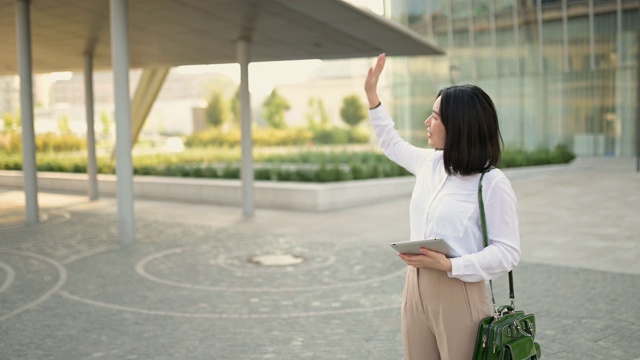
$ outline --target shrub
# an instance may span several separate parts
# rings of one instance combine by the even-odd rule
[[[51,152],[59,152],[78,151],[86,148],[86,140],[70,133],[59,135],[51,133],[47,133],[35,136],[36,151]]]
[[[22,149],[22,139],[20,133],[8,133],[0,136],[0,150],[9,153],[19,153]]]
[[[368,143],[369,139],[368,133],[364,130],[353,127],[351,128],[327,127],[320,127],[312,129],[313,135],[313,141],[315,144],[342,145],[350,143]]]
[[[348,138],[349,138],[348,142],[351,143],[356,143],[365,144],[369,142],[369,133],[366,131],[362,129],[358,128],[351,128],[349,129],[348,130]]]
[[[17,117],[9,113],[4,113],[2,117],[2,129],[0,133],[5,134],[12,134],[19,133],[21,128],[21,117],[19,113]]]
[[[2,154],[2,156],[0,156],[0,169],[7,170],[21,170],[22,168],[22,159],[21,155],[16,153],[17,154]]]
[[[337,152],[305,151],[303,152],[276,154],[260,154],[255,157],[255,178],[259,180],[317,182],[343,181],[387,177],[404,176],[409,174],[405,169],[392,162],[379,152]],[[240,179],[240,156],[237,150],[207,148],[187,151],[179,154],[159,154],[135,156],[133,161],[135,175],[148,175]],[[499,167],[523,166],[542,163],[546,164],[571,161],[576,156],[563,146],[558,146],[552,151],[541,150],[533,152],[514,150],[505,151]],[[74,172],[81,173],[86,172],[86,155],[77,153],[50,153],[36,153],[38,171]],[[0,155],[0,169],[11,170],[20,170],[22,166],[21,153]],[[107,157],[98,157],[98,171],[102,173],[113,174],[115,164]]]
[[[82,150],[86,148],[86,140],[73,134],[66,134],[60,135],[52,133],[47,133],[45,134],[40,134],[35,136],[35,143],[36,151],[41,152],[69,152]],[[22,133],[10,133],[8,134],[0,135],[0,151],[3,151],[7,153],[18,153],[22,151]]]
[[[558,144],[555,148],[553,153],[551,155],[550,161],[553,163],[567,163],[575,159],[576,155],[571,151],[567,145],[562,144]]]
[[[347,131],[344,129],[333,127],[328,128],[318,128],[313,130],[313,142],[316,144],[347,144],[349,137]]]
[[[567,146],[562,144],[556,146],[553,150],[541,149],[529,152],[522,150],[507,150],[503,151],[502,157],[498,166],[502,168],[526,166],[530,166],[550,164],[556,164],[567,163],[575,159],[575,154],[572,153]]]
[[[233,129],[225,132],[219,128],[211,128],[188,136],[184,142],[186,147],[234,147],[240,145],[241,134],[239,129]]]
[[[293,145],[305,145],[312,139],[313,135],[311,131],[301,128],[280,129],[270,128],[260,128],[254,130],[252,136],[255,146],[277,146],[282,145],[286,146]]]
[[[295,145],[303,145],[308,143],[312,139],[313,135],[311,131],[301,128],[280,129],[270,128],[258,128],[252,130],[252,138],[255,146],[277,146],[282,145],[286,146]],[[241,141],[241,133],[239,129],[235,129],[225,132],[219,129],[215,128],[193,134],[187,137],[185,144],[188,147],[236,147],[240,145]]]

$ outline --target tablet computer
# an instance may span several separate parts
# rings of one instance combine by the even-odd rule
[[[395,249],[398,253],[413,254],[420,254],[420,248],[424,247],[430,250],[435,251],[441,253],[450,258],[461,256],[443,239],[427,239],[423,240],[420,240],[390,243],[390,246]]]

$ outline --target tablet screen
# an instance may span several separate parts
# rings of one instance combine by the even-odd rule
[[[398,253],[413,254],[419,254],[421,247],[444,254],[448,257],[459,257],[460,255],[443,239],[427,239],[423,240],[410,241],[402,242],[390,243],[390,246],[395,249]]]

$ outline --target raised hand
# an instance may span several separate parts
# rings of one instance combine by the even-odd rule
[[[380,76],[384,68],[386,60],[386,56],[384,53],[379,55],[375,65],[373,67],[369,68],[366,80],[365,81],[364,88],[366,93],[370,108],[377,106],[380,102],[377,92],[377,84]]]

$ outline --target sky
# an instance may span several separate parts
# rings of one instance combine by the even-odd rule
[[[269,94],[276,84],[302,83],[322,65],[322,61],[317,59],[312,60],[285,61],[271,62],[251,63],[249,66],[249,84],[251,93],[265,95]],[[221,64],[219,65],[197,65],[177,67],[174,71],[185,74],[220,73],[228,77],[238,85],[240,81],[240,68],[238,64]],[[384,14],[384,0],[345,0],[358,7],[365,7],[380,15]]]
[[[269,94],[276,84],[304,82],[312,73],[322,65],[322,61],[317,59],[312,60],[251,63],[249,66],[249,79],[250,92],[256,94]],[[175,69],[176,73],[187,74],[219,73],[228,77],[238,85],[240,81],[240,68],[239,64],[222,64],[218,65],[202,65],[182,66]]]

